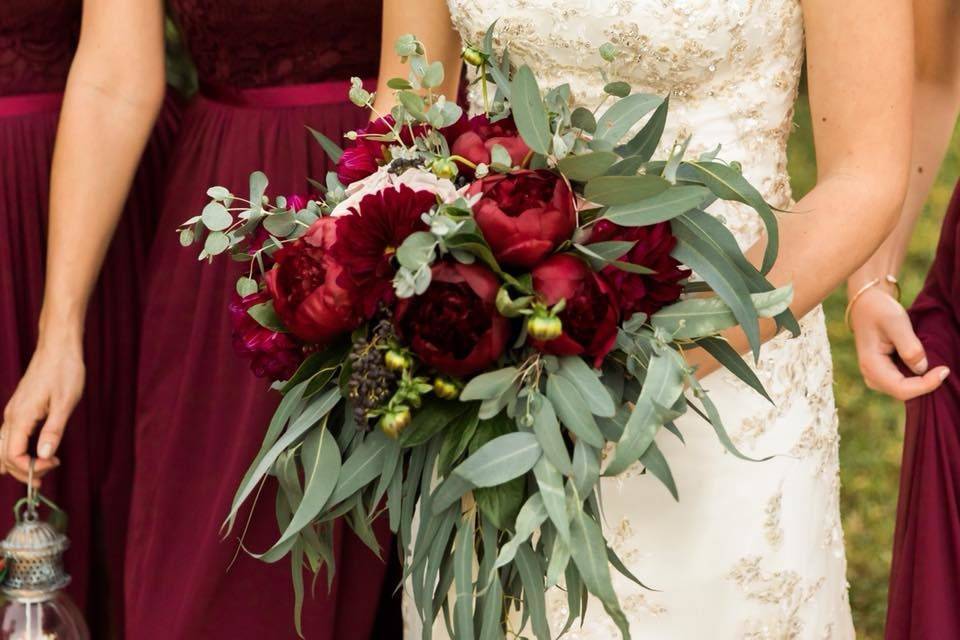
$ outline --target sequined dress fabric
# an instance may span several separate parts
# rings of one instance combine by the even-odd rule
[[[694,415],[678,421],[686,444],[665,430],[656,438],[677,480],[680,498],[677,503],[656,479],[636,468],[603,482],[606,535],[633,573],[657,591],[647,591],[615,573],[614,583],[635,638],[663,640],[813,640],[854,638],[847,592],[845,555],[839,513],[838,436],[829,345],[821,308],[801,319],[802,335],[794,340],[782,335],[765,345],[756,369],[774,402],[769,403],[728,373],[718,372],[703,381],[737,445],[751,457],[776,456],[765,462],[744,462],[725,452],[710,427]],[[786,166],[786,148],[803,57],[803,18],[799,0],[504,0],[448,0],[453,21],[465,41],[479,42],[488,25],[498,19],[495,46],[509,48],[513,62],[531,66],[544,88],[569,82],[577,104],[593,107],[603,99],[599,45],[609,40],[621,53],[608,70],[609,79],[629,81],[634,90],[672,96],[660,158],[675,140],[691,134],[690,158],[722,145],[721,158],[742,162],[744,174],[773,206],[786,210],[793,205]],[[725,222],[745,248],[761,237],[762,226],[756,214],[740,206],[716,205],[709,210]],[[581,624],[577,622],[563,638],[597,640],[621,637],[598,601],[592,601]],[[547,599],[550,624],[558,634],[567,618],[566,593],[553,588]],[[412,606],[404,607],[407,638],[420,638],[420,626]],[[441,622],[432,637],[447,637]]]

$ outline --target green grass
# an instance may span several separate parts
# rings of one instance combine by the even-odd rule
[[[886,607],[887,585],[896,507],[903,428],[903,409],[899,403],[866,389],[859,374],[853,341],[843,322],[846,297],[844,291],[836,291],[825,304],[835,367],[835,390],[840,417],[841,449],[842,508],[849,566],[850,596],[859,639],[878,640],[882,638]],[[960,170],[960,132],[959,128],[914,235],[908,257],[901,275],[905,300],[912,300],[920,288],[935,252],[941,221]],[[795,199],[799,198],[813,186],[816,177],[809,111],[805,98],[800,100],[795,121],[795,130],[790,142],[790,167]]]

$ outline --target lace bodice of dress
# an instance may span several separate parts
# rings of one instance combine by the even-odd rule
[[[3,0],[0,4],[0,96],[61,91],[64,87],[69,67],[76,47],[80,24],[81,0]]]
[[[693,134],[688,156],[692,158],[721,144],[723,160],[741,162],[746,176],[774,206],[785,208],[791,203],[786,164],[786,150],[803,51],[803,26],[799,0],[502,0],[448,0],[453,21],[467,40],[479,43],[487,26],[497,19],[495,44],[508,47],[514,63],[530,65],[544,88],[569,82],[578,103],[592,108],[603,99],[601,68],[607,68],[609,79],[628,81],[634,90],[672,96],[661,156],[676,139]],[[745,208],[729,207],[710,211],[723,216],[742,244],[754,241],[760,231],[759,220]],[[605,42],[612,42],[621,51],[612,66],[602,60],[596,50]]]
[[[238,88],[309,83],[356,76],[375,77],[379,55],[380,2],[376,0],[354,0],[347,2],[328,0],[171,0],[170,5],[196,67],[201,83],[221,87]]]

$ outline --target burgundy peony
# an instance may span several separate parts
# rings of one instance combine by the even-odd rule
[[[331,247],[337,240],[339,219],[325,217],[314,223],[305,235],[274,254],[276,265],[267,273],[266,284],[278,315],[286,328],[293,334],[307,343],[323,345],[359,326],[362,319],[348,292],[337,283],[342,269],[332,257]]]
[[[602,219],[595,224],[590,238],[590,242],[613,241],[634,241],[636,245],[620,260],[653,269],[655,273],[646,275],[630,273],[611,265],[601,272],[617,293],[622,314],[625,319],[638,312],[650,315],[679,299],[683,288],[681,282],[690,276],[690,270],[682,268],[681,263],[670,255],[677,242],[668,222],[639,227],[623,227]]]
[[[288,334],[275,331],[263,327],[249,315],[248,310],[255,305],[269,301],[270,297],[263,291],[243,297],[234,295],[229,305],[234,350],[242,357],[250,361],[251,368],[256,376],[274,380],[284,380],[292,376],[303,359],[303,350],[301,345]]]
[[[349,291],[366,316],[373,316],[381,302],[391,302],[394,296],[392,281],[395,273],[394,256],[398,246],[413,232],[428,229],[421,216],[437,203],[437,197],[432,192],[416,190],[402,185],[397,188],[389,188],[363,197],[351,213],[338,218],[339,223],[337,237],[331,251],[333,259],[344,268],[338,279],[339,286]]]
[[[530,340],[534,347],[542,352],[555,355],[583,355],[593,357],[595,367],[599,366],[602,360],[613,347],[616,339],[619,317],[617,302],[609,285],[582,260],[570,254],[558,254],[549,258],[534,268],[532,272],[534,289],[545,305],[552,306],[562,299],[566,300],[566,306],[559,314],[563,327],[563,333],[557,338],[547,341]]]
[[[483,370],[495,362],[503,353],[509,338],[509,322],[496,310],[495,299],[501,283],[491,270],[479,264],[468,265],[450,260],[433,265],[431,285],[423,295],[400,300],[397,305],[395,315],[398,333],[409,343],[412,349],[423,362],[443,373],[458,377],[468,376]]]
[[[496,145],[500,145],[508,152],[514,165],[518,166],[522,164],[530,150],[520,136],[512,119],[506,118],[492,124],[484,114],[467,120],[463,119],[444,132],[450,144],[452,154],[460,156],[475,164],[489,164],[491,160],[491,150]]]
[[[531,268],[553,251],[564,241],[570,239],[576,225],[576,214],[572,191],[559,175],[545,170],[522,170],[511,173],[490,175],[472,184],[467,195],[482,195],[473,207],[475,220],[498,260],[504,267]]]

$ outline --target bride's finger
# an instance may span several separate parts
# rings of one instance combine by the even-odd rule
[[[928,362],[923,344],[915,333],[908,316],[905,313],[886,322],[884,327],[888,338],[893,344],[900,358],[915,374],[920,375],[927,373],[928,367]]]

